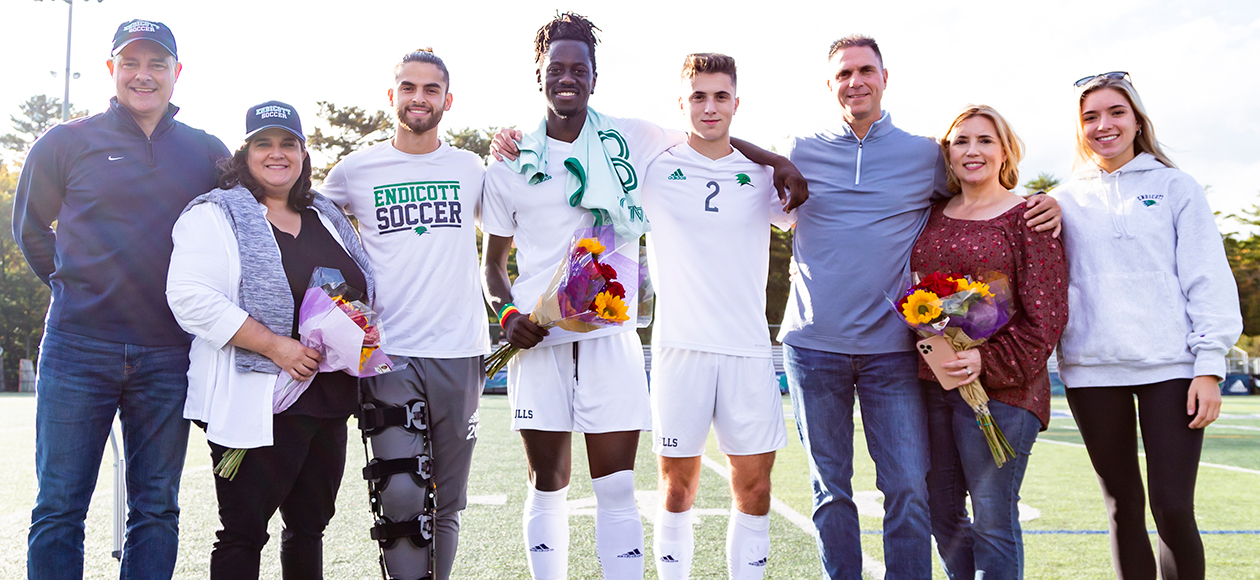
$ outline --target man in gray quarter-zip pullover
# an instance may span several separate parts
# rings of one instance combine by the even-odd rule
[[[832,43],[828,84],[839,104],[844,123],[792,140],[790,158],[807,178],[812,200],[800,208],[793,242],[792,285],[779,339],[783,343],[788,382],[800,437],[808,453],[814,494],[814,518],[824,570],[831,578],[860,579],[863,567],[858,516],[852,497],[853,407],[855,394],[860,398],[864,431],[877,473],[877,485],[884,494],[883,548],[887,580],[931,578],[931,544],[926,482],[929,460],[926,405],[918,380],[912,333],[895,315],[884,298],[907,271],[910,252],[934,201],[947,198],[945,163],[939,145],[931,138],[912,135],[893,126],[891,116],[880,107],[888,76],[877,44],[869,37],[851,36]],[[1033,202],[1039,215],[1029,223],[1040,229],[1058,227],[1058,204],[1042,204],[1043,195]]]

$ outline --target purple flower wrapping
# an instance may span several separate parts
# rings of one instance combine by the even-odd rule
[[[886,296],[893,310],[900,319],[922,336],[944,335],[947,328],[955,328],[965,333],[968,338],[977,341],[987,339],[1008,323],[1013,313],[1009,283],[1005,276],[997,273],[991,273],[978,276],[967,276],[972,280],[984,280],[993,296],[976,299],[974,292],[959,292],[940,299],[939,304],[946,318],[934,325],[924,324],[911,324],[897,306],[901,299],[911,294],[915,281],[921,277],[909,274]]]
[[[566,274],[558,286],[557,297],[563,319],[573,318],[593,324],[608,325],[608,321],[602,319],[589,310],[596,296],[607,288],[609,282],[600,272],[594,256],[587,252],[578,250],[578,244],[581,240],[591,238],[598,240],[606,249],[599,256],[598,261],[613,268],[618,274],[616,279],[625,287],[628,299],[637,288],[637,264],[616,251],[614,230],[610,225],[576,230],[571,242],[566,265]],[[627,283],[625,275],[628,271],[635,274],[628,277],[635,282]]]

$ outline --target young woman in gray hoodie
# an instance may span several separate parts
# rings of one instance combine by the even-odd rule
[[[1069,262],[1069,319],[1058,348],[1059,372],[1067,388],[1067,398],[1101,485],[1110,519],[1113,563],[1120,578],[1156,578],[1156,564],[1145,526],[1145,496],[1138,462],[1137,427],[1141,429],[1147,461],[1149,497],[1159,536],[1159,568],[1164,579],[1205,577],[1203,549],[1194,516],[1193,497],[1204,428],[1220,415],[1219,383],[1226,373],[1225,357],[1239,337],[1242,327],[1237,290],[1205,192],[1192,177],[1177,169],[1160,148],[1150,120],[1127,74],[1116,71],[1078,80],[1077,169],[1071,180],[1051,193],[1063,207],[1064,241]],[[1135,418],[1134,397],[1141,419]]]

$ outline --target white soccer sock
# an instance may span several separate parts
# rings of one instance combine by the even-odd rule
[[[729,575],[732,580],[762,580],[768,557],[770,543],[768,515],[757,516],[746,514],[733,507],[727,531],[727,554]]]
[[[660,580],[686,580],[690,578],[694,548],[693,515],[691,510],[680,512],[669,512],[663,507],[658,507],[654,525],[654,554],[656,558],[656,569]]]
[[[633,472],[628,469],[592,480],[596,503],[595,527],[596,531],[596,549],[605,580],[642,580],[644,569],[643,527],[635,502]]]
[[[540,491],[531,487],[525,503],[523,522],[527,553],[527,559],[531,575],[536,580],[565,580],[567,576],[567,567],[569,540],[569,532],[567,506],[568,486],[556,491]]]

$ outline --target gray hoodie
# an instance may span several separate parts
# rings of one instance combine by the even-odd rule
[[[1225,356],[1240,337],[1242,326],[1237,288],[1226,258],[1222,240],[1202,188],[1185,172],[1164,166],[1153,156],[1143,152],[1112,174],[1092,166],[1050,193],[1062,204],[1065,248],[1069,262],[1069,319],[1058,346],[1059,373],[1067,387],[1138,385],[1203,375],[1225,376]]]

